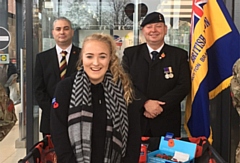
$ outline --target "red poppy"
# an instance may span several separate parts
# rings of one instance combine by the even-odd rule
[[[54,102],[53,107],[54,109],[58,108],[59,104],[56,102]]]
[[[169,139],[168,142],[168,146],[170,147],[174,147],[175,144],[173,139]]]

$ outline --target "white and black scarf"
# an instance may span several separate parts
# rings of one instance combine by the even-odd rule
[[[92,124],[93,113],[91,93],[90,88],[91,84],[87,75],[82,68],[77,73],[75,77],[71,96],[69,113],[68,120],[68,126],[69,138],[75,154],[78,163],[91,163],[91,146]],[[126,103],[123,97],[123,91],[122,84],[120,80],[115,84],[112,80],[112,75],[108,70],[102,83],[103,87],[106,104],[107,112],[107,123],[106,130],[105,149],[104,163],[120,163],[122,158],[125,156],[127,143],[128,133],[128,121],[127,108]]]

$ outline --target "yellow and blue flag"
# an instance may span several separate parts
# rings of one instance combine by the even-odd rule
[[[230,81],[232,76],[232,68],[234,63],[240,56],[240,35],[229,14],[222,0],[193,0],[191,26],[191,47],[189,60],[191,71],[191,75],[192,87],[191,92],[187,99],[186,105],[185,122],[185,128],[189,137],[205,136],[211,140],[210,136],[211,134],[209,108],[209,100],[214,98],[219,93],[230,85]]]

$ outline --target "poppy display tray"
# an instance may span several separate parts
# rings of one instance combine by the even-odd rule
[[[182,161],[182,163],[194,163],[194,159],[196,150],[196,144],[184,141],[173,139],[166,139],[165,137],[161,137],[161,140],[159,145],[159,149],[152,152],[148,153],[147,157],[148,163],[175,163],[180,160],[181,160],[181,157],[187,158],[187,161]],[[175,157],[173,160],[172,157],[175,156]]]

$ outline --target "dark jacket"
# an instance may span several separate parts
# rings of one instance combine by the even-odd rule
[[[53,48],[48,50],[37,54],[36,59],[35,70],[34,79],[35,97],[37,102],[39,106],[42,110],[40,129],[41,132],[49,134],[50,132],[50,115],[51,103],[57,83],[60,81],[60,72],[58,60],[57,56],[56,47]],[[73,45],[72,47],[70,56],[67,67],[66,77],[71,75],[72,74],[77,71],[76,63],[78,59],[80,52],[80,48],[77,47]]]
[[[17,74],[17,69],[15,65],[10,61],[8,65],[7,76],[8,80],[9,79],[11,75],[16,74]],[[19,74],[18,73],[18,75],[19,75]]]
[[[76,159],[69,141],[68,132],[68,112],[70,100],[71,93],[73,84],[74,76],[65,79],[60,82],[57,86],[55,94],[55,98],[58,104],[58,108],[52,108],[51,115],[51,132],[53,140],[54,146],[58,159],[59,163],[64,163],[68,162],[75,163]],[[126,154],[127,155],[123,159],[123,163],[138,163],[140,152],[141,135],[140,130],[140,116],[138,110],[132,105],[128,106],[129,129]]]
[[[140,111],[141,117],[141,123],[142,133],[143,135],[147,127],[151,129],[151,133],[156,137],[163,136],[168,132],[171,132],[175,134],[175,136],[180,136],[181,120],[181,108],[180,103],[189,92],[191,87],[190,80],[190,71],[188,61],[188,56],[186,51],[182,49],[165,44],[161,50],[160,54],[164,53],[166,55],[159,58],[159,55],[156,60],[152,62],[146,43],[140,45],[131,47],[125,49],[123,58],[122,60],[124,68],[130,75],[134,85],[138,102],[138,107]],[[161,107],[163,107],[163,111],[160,115],[153,119],[147,119],[143,114],[144,110],[144,103],[150,99],[163,101],[167,103]],[[167,79],[165,75],[166,75],[166,70],[170,67],[172,70],[173,77]]]

